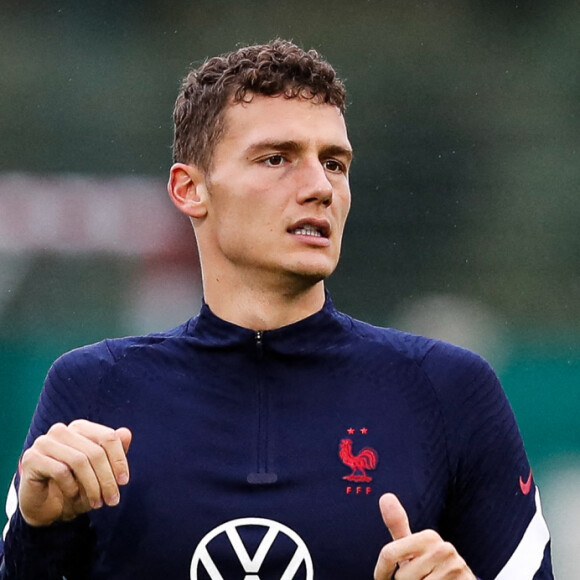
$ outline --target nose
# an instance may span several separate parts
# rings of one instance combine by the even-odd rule
[[[317,159],[308,162],[304,162],[300,170],[298,193],[298,202],[302,204],[315,202],[327,206],[332,203],[333,191],[333,187],[321,162]]]

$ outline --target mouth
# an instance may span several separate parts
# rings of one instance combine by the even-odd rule
[[[330,234],[330,225],[324,220],[302,220],[287,230],[292,234],[320,238],[328,238]]]

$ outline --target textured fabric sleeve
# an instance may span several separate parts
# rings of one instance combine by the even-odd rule
[[[12,484],[7,505],[7,514],[9,521],[0,544],[0,580],[61,580],[64,576],[69,580],[85,577],[94,540],[87,516],[80,516],[73,521],[40,528],[30,527],[22,518],[16,501],[19,476],[17,472]],[[32,420],[23,451],[30,447],[37,437],[47,432],[52,425],[58,422],[67,424],[76,419],[81,418],[98,421],[98,388],[111,361],[111,355],[105,343],[67,353],[56,361],[49,371]]]
[[[447,506],[441,528],[444,537],[453,543],[476,575],[483,580],[552,580],[548,530],[542,514],[539,495],[512,410],[495,374],[484,360],[470,352],[444,343],[437,343],[423,360],[423,368],[429,377],[443,408],[447,433],[449,458],[452,477]]]
[[[49,527],[37,528],[27,525],[18,511],[11,517],[9,532],[6,538],[5,546],[6,556],[2,561],[0,578],[7,580],[41,579],[46,580],[77,580],[87,577],[89,569],[94,538],[86,515],[80,516],[72,522],[55,524]]]

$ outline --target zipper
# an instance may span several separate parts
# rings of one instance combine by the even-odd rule
[[[256,472],[248,474],[247,481],[252,484],[264,485],[265,484],[274,484],[277,480],[277,475],[268,469],[268,447],[269,425],[269,405],[267,387],[264,383],[262,374],[260,373],[263,362],[264,353],[263,344],[263,331],[256,331],[254,337],[258,367],[257,378],[258,429],[257,436],[257,468]]]
[[[263,356],[263,331],[256,331],[254,336],[256,347],[258,360],[262,360]]]

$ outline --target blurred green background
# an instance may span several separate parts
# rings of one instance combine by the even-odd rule
[[[318,50],[332,62],[349,87],[348,124],[356,155],[352,176],[353,207],[346,234],[342,263],[328,284],[338,308],[368,321],[438,336],[476,348],[494,364],[513,405],[543,493],[554,538],[555,559],[560,579],[580,577],[580,570],[569,555],[580,540],[571,515],[580,516],[578,485],[580,478],[580,206],[577,198],[580,182],[580,6],[572,0],[537,3],[518,1],[321,1],[317,2],[149,1],[3,1],[0,13],[0,175],[9,176],[10,186],[0,187],[3,203],[32,204],[38,214],[50,214],[51,207],[37,207],[47,180],[53,188],[72,174],[92,182],[129,176],[144,178],[161,200],[170,163],[171,113],[179,82],[191,65],[241,44],[263,42],[278,36]],[[57,244],[11,247],[8,230],[0,228],[0,482],[7,488],[46,369],[63,350],[107,336],[158,330],[193,315],[199,304],[199,279],[192,235],[184,231],[183,246],[156,257],[108,248],[59,251]],[[169,270],[171,303],[151,306],[164,293],[161,281]],[[149,291],[153,271],[157,291]]]

